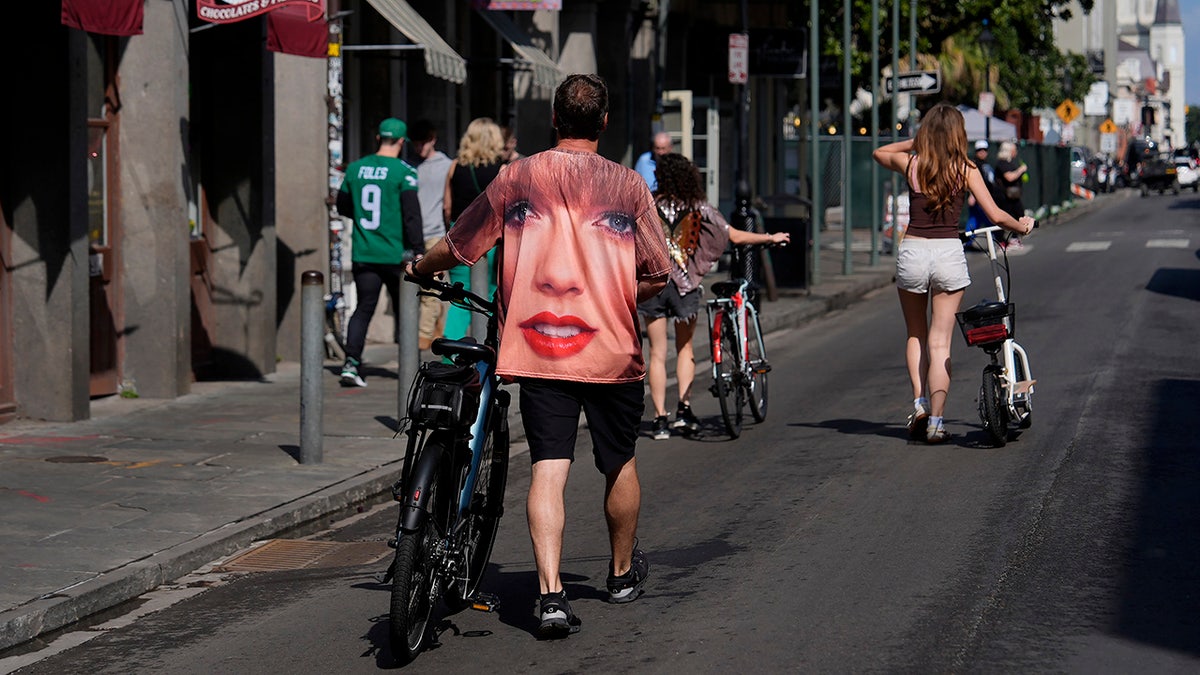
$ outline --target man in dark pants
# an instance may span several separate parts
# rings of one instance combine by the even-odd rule
[[[587,418],[595,465],[606,478],[604,508],[611,554],[606,583],[609,602],[626,603],[639,597],[650,567],[636,540],[641,497],[634,450],[644,406],[644,366],[636,303],[654,296],[666,285],[670,262],[652,196],[644,180],[634,171],[597,155],[598,137],[607,125],[608,96],[605,84],[597,75],[569,75],[555,92],[552,123],[558,134],[557,146],[508,165],[464,211],[442,241],[409,266],[414,275],[427,276],[460,264],[473,265],[497,245],[498,299],[503,315],[497,373],[520,384],[520,407],[533,469],[526,510],[540,586],[540,638],[562,638],[578,630],[581,622],[569,606],[560,575],[565,521],[564,493],[574,453],[581,411]]]
[[[356,307],[349,323],[346,344],[346,358],[341,374],[341,385],[363,387],[367,385],[360,371],[367,330],[376,309],[382,287],[386,286],[394,308],[398,308],[399,289],[406,253],[424,254],[425,249],[416,169],[399,158],[407,133],[407,125],[399,119],[388,118],[381,123],[376,137],[379,144],[377,152],[349,165],[337,197],[338,213],[353,220],[351,255],[352,271],[357,297]]]

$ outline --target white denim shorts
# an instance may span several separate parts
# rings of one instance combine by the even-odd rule
[[[958,238],[926,239],[906,237],[901,241],[896,258],[896,282],[899,289],[915,293],[926,293],[932,290],[951,292],[966,288],[971,282],[962,243]]]

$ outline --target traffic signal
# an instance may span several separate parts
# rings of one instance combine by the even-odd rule
[[[1146,105],[1141,108],[1141,122],[1144,127],[1154,126],[1155,122],[1155,109],[1151,106]]]

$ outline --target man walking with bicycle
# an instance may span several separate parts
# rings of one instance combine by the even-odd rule
[[[651,193],[638,173],[597,155],[599,134],[607,127],[608,93],[604,81],[594,74],[569,75],[555,91],[552,122],[560,139],[555,147],[509,165],[463,213],[443,241],[409,267],[413,275],[428,276],[461,263],[472,265],[497,244],[498,300],[502,318],[498,373],[520,384],[520,408],[533,466],[526,511],[540,585],[540,638],[561,638],[577,631],[581,623],[569,605],[560,576],[565,520],[564,494],[575,447],[581,411],[586,417],[593,445],[594,464],[606,477],[604,508],[612,554],[606,584],[610,603],[632,602],[640,595],[650,567],[636,540],[641,494],[634,451],[644,405],[644,366],[636,303],[657,294],[666,285],[670,263]]]

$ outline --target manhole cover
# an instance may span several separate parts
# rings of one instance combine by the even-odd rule
[[[108,462],[107,458],[99,456],[57,456],[44,459],[46,462],[59,463],[93,463]]]
[[[214,570],[218,572],[240,572],[273,571],[351,566],[363,565],[376,561],[389,550],[385,542],[330,542],[275,539],[253,549],[237,555]]]

